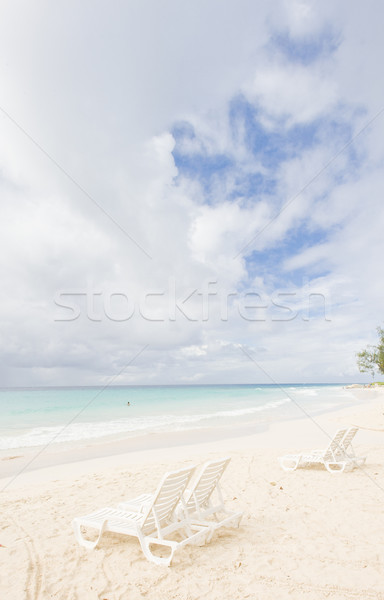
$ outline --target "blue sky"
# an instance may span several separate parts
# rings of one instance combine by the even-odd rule
[[[383,176],[382,52],[381,3],[375,0],[363,14],[359,2],[294,0],[225,2],[197,0],[187,9],[173,0],[160,4],[150,0],[137,6],[121,5],[115,10],[85,1],[74,23],[72,2],[53,11],[22,1],[22,11],[5,1],[0,24],[0,66],[2,77],[0,136],[1,259],[0,385],[98,385],[113,379],[116,384],[197,383],[341,382],[370,380],[357,372],[355,352],[376,340],[376,326],[382,324]],[[276,306],[280,294],[286,294],[296,318],[285,318]],[[258,294],[268,308],[258,310],[246,307],[251,295]],[[263,366],[263,372],[244,359],[242,345]]]
[[[226,117],[229,136],[228,151],[214,152],[191,122],[183,121],[175,124],[172,131],[175,142],[173,155],[178,172],[177,181],[189,180],[200,184],[202,202],[212,206],[217,203],[234,202],[246,208],[263,201],[272,205],[271,222],[277,216],[286,203],[294,202],[300,196],[301,188],[298,184],[293,196],[286,196],[280,184],[280,173],[284,166],[308,153],[322,147],[330,139],[334,147],[341,149],[353,138],[353,125],[342,117],[339,106],[304,123],[295,123],[289,126],[284,115],[265,124],[268,107],[261,107],[257,101],[250,102],[242,93],[228,101]],[[286,259],[314,246],[325,243],[339,227],[338,223],[331,227],[321,227],[314,225],[307,217],[292,224],[281,239],[276,240],[265,248],[255,249],[251,239],[245,241],[243,254],[245,263],[243,286],[249,286],[256,273],[272,281],[274,286],[299,285],[304,279],[324,277],[328,273],[327,269],[317,265],[311,275],[305,267],[286,272],[284,265]],[[275,49],[284,53],[285,58],[293,63],[299,62],[307,65],[325,55],[329,61],[337,48],[334,35],[324,30],[314,39],[295,42],[286,35],[274,36],[268,44],[268,52],[273,53]],[[320,197],[314,196],[312,202],[326,202],[336,187],[354,177],[356,168],[356,153],[353,144],[343,150],[343,164],[341,168],[329,168],[332,186],[322,192]],[[242,162],[232,151],[231,142],[235,145],[240,143],[250,160],[261,167],[255,171],[244,170]],[[268,228],[268,222],[254,237],[263,237],[263,228]],[[311,175],[302,187],[310,186]],[[222,183],[218,194],[217,185],[218,180]],[[312,175],[316,176],[320,171],[314,171]],[[223,185],[226,180],[231,183]],[[329,160],[334,159],[331,153]]]
[[[269,46],[269,50],[273,53],[278,52],[285,56],[288,61],[308,66],[321,59],[329,58],[337,49],[341,43],[341,39],[342,35],[341,31],[335,31],[329,23],[316,36],[312,35],[304,36],[299,39],[293,37],[286,31],[277,32],[271,35]]]

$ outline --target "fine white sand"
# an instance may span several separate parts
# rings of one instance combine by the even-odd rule
[[[97,458],[25,472],[14,480],[4,479],[0,481],[2,501],[0,543],[0,586],[2,597],[11,600],[63,599],[132,600],[143,598],[157,600],[194,600],[201,597],[210,600],[270,599],[319,600],[323,598],[342,599],[384,599],[384,469],[384,395],[380,390],[356,390],[356,395],[365,402],[351,409],[320,416],[314,424],[310,419],[279,423],[260,434],[168,448],[160,448]],[[171,568],[156,566],[145,559],[136,539],[106,533],[97,550],[87,551],[76,544],[71,525],[72,518],[103,506],[113,506],[124,499],[140,493],[153,491],[164,471],[227,455],[233,458],[223,478],[223,489],[230,508],[245,511],[240,529],[225,529],[216,534],[210,544],[204,547],[188,546],[177,552]],[[359,455],[368,455],[366,467],[342,474],[331,474],[321,468],[301,469],[288,474],[280,469],[276,458],[282,453],[325,446],[337,428],[353,424],[364,427],[356,437],[355,449]]]

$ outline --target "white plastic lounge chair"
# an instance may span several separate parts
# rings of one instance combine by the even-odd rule
[[[212,527],[212,532],[221,527],[232,526],[239,527],[243,512],[237,512],[229,511],[225,506],[222,492],[220,484],[220,480],[224,472],[230,461],[230,458],[224,458],[219,460],[210,461],[204,464],[199,475],[190,490],[186,490],[184,495],[185,501],[185,509],[192,520],[194,524],[204,524]]]
[[[361,466],[366,462],[366,457],[357,457],[354,449],[352,445],[352,441],[353,441],[359,429],[359,428],[354,426],[348,429],[341,443],[343,450],[347,454],[348,458],[352,460],[357,466]]]
[[[243,513],[230,511],[226,508],[220,486],[220,480],[231,458],[222,458],[224,459],[210,461],[204,464],[199,475],[190,489],[187,489],[184,494],[184,501],[179,504],[177,512],[178,518],[186,518],[190,520],[193,525],[199,526],[203,525],[209,527],[211,531],[210,540],[214,531],[220,527],[229,526],[239,526]],[[134,499],[120,504],[119,503],[118,507],[125,510],[130,510],[143,511],[148,504],[152,499],[152,495],[144,494]],[[215,503],[213,500],[213,495],[215,498]]]
[[[176,518],[175,512],[176,508],[182,500],[182,496],[195,468],[191,467],[165,474],[151,500],[144,512],[131,512],[107,507],[73,520],[73,525],[77,541],[83,546],[89,549],[95,548],[106,531],[137,537],[146,559],[159,565],[170,565],[175,551],[188,543],[204,544],[212,532],[208,527],[194,525],[186,518]],[[81,531],[81,527],[95,528],[98,532],[97,541],[90,541],[86,539]],[[152,545],[162,546],[170,549],[170,554],[166,557],[161,557],[154,554],[151,548]],[[176,531],[183,536],[181,541],[175,541],[168,537]]]
[[[347,466],[352,468],[357,465],[352,458],[346,454],[343,444],[343,440],[349,430],[345,429],[340,429],[335,435],[328,447],[324,450],[314,450],[308,454],[290,454],[279,458],[279,462],[282,468],[286,471],[293,471],[302,466],[310,466],[316,464],[323,464],[328,471],[332,473],[339,472],[343,472]]]

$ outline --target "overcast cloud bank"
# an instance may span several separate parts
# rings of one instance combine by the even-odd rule
[[[293,382],[342,382],[370,379],[358,374],[354,353],[375,339],[375,327],[382,322],[384,225],[383,110],[381,3],[372,1],[363,9],[359,2],[239,2],[167,2],[109,6],[101,3],[2,3],[0,25],[0,192],[1,198],[0,385],[98,385],[113,380],[114,384]]]

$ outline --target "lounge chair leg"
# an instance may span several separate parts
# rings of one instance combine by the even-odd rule
[[[300,462],[300,458],[296,459],[287,459],[288,463],[287,465],[285,461],[286,460],[282,460],[281,459],[280,464],[284,471],[295,471],[298,467]]]
[[[150,548],[150,544],[146,541],[140,542],[143,552],[145,556],[149,561],[161,566],[165,566],[170,567],[174,554],[176,548],[171,546],[167,546],[170,550],[170,555],[167,557],[160,557],[153,554]]]
[[[347,464],[346,462],[343,462],[339,463],[324,463],[325,466],[328,472],[333,473],[340,473],[344,472],[345,469]],[[331,464],[339,466],[337,468],[333,468],[330,466]]]
[[[99,534],[95,542],[91,542],[90,540],[86,540],[81,532],[81,523],[78,519],[74,519],[73,522],[74,531],[76,539],[80,545],[88,549],[94,549],[98,544],[105,530],[108,521],[104,521],[100,529]]]

